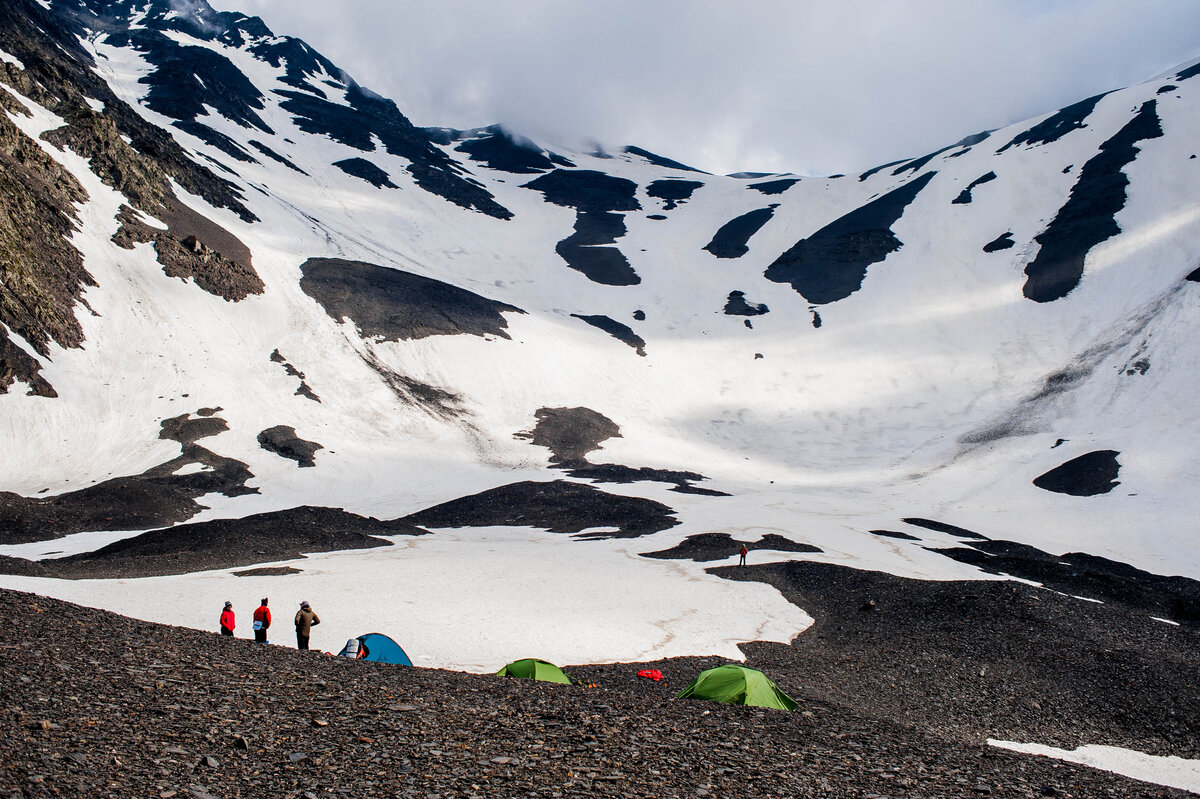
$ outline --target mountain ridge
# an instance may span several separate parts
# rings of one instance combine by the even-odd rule
[[[1,472],[0,556],[39,558],[97,550],[104,536],[270,515],[310,506],[393,522],[463,502],[472,506],[427,538],[486,536],[495,528],[533,536],[569,528],[601,570],[711,534],[791,542],[775,559],[843,563],[919,579],[992,578],[983,567],[939,554],[938,530],[888,542],[873,534],[921,517],[1044,553],[1082,552],[1153,574],[1200,580],[1200,549],[1192,542],[1190,492],[1200,465],[1184,433],[1198,429],[1190,370],[1197,328],[1194,242],[1200,233],[1191,133],[1200,122],[1200,100],[1190,67],[1038,117],[849,177],[713,176],[632,145],[612,153],[552,152],[498,125],[464,131],[414,127],[394,102],[371,92],[300,40],[273,35],[257,17],[153,0],[15,0],[0,13],[7,206],[26,194],[44,203],[26,217],[42,259],[13,248],[0,298],[0,436],[15,457]],[[621,431],[602,442],[596,462],[563,464],[523,433],[552,409],[577,409],[566,434],[601,417]],[[604,504],[667,509],[648,535],[621,541]],[[1116,473],[1078,493],[1079,479],[1038,480],[1099,451]],[[170,420],[206,413],[224,424],[199,443],[161,437]],[[697,634],[697,649],[726,652],[756,625],[730,620],[728,628]],[[798,634],[795,610],[775,594],[762,619],[782,620],[778,641]],[[718,579],[691,561],[671,566],[676,586]],[[567,504],[570,524],[536,524],[545,502]],[[162,620],[198,624],[198,611],[173,604]],[[299,560],[301,573],[271,578],[325,590]],[[383,563],[383,547],[345,557],[345,563]],[[173,506],[165,516],[141,516],[151,500]],[[476,655],[446,653],[447,663],[475,664]],[[499,496],[504,513],[483,512]]]

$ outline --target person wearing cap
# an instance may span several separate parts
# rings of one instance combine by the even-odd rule
[[[263,598],[259,607],[255,609],[253,616],[253,625],[255,641],[259,643],[267,643],[267,631],[271,623],[271,615],[268,606],[268,598]]]
[[[221,633],[224,636],[234,636],[235,616],[231,602],[226,601],[219,620]]]
[[[297,649],[302,650],[308,650],[311,627],[319,624],[320,620],[307,601],[300,602],[300,608],[295,617],[295,625],[297,641]]]

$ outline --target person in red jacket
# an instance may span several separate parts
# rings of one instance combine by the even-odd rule
[[[271,623],[271,615],[268,605],[268,598],[263,598],[259,607],[254,610],[253,617],[253,623],[255,641],[259,643],[267,643],[267,631]]]
[[[222,612],[220,616],[220,628],[222,636],[234,636],[235,616],[231,602],[226,601]]]

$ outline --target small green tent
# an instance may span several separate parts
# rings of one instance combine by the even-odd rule
[[[790,711],[796,708],[796,703],[781,691],[761,672],[737,665],[730,664],[701,672],[676,698],[695,697],[730,704],[739,704],[780,709]]]
[[[546,661],[535,659],[521,659],[508,664],[497,672],[497,676],[507,676],[532,679],[542,681],[565,684],[571,684],[569,678],[556,666]]]

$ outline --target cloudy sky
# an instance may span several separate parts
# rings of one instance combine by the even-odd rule
[[[215,7],[260,15],[276,33],[301,37],[371,89],[391,97],[416,124],[470,127],[499,122],[547,146],[638,145],[709,171],[791,171],[802,174],[849,172],[937,149],[972,133],[1036,116],[1096,93],[1143,80],[1200,55],[1200,4],[1194,0],[654,0],[458,0],[452,3],[398,0],[212,0]]]

